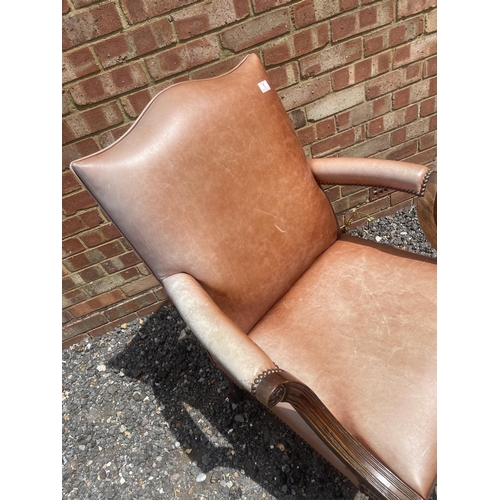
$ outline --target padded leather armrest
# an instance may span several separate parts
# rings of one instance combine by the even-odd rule
[[[268,370],[276,369],[276,366],[260,347],[256,344],[233,322],[226,316],[194,278],[186,273],[179,273],[166,278],[162,281],[164,288],[181,315],[203,346],[228,373],[233,379],[250,392],[255,379],[262,373]]]
[[[368,158],[318,158],[307,160],[317,182],[323,184],[356,185],[379,187],[383,187],[411,193],[422,197],[429,178],[433,170],[425,166],[407,162]]]

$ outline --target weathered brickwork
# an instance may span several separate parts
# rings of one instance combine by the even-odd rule
[[[71,161],[110,145],[129,128],[153,96],[171,84],[186,80],[213,77],[232,69],[249,52],[259,55],[309,157],[332,156],[388,158],[435,165],[437,144],[436,70],[437,66],[436,0],[64,0],[62,6],[62,129],[63,345],[104,334],[115,327],[156,310],[167,298],[163,289],[68,168]],[[411,195],[389,191],[383,198],[371,199],[369,187],[328,186],[327,195],[338,215],[340,224],[362,224],[368,216],[378,217],[392,213],[415,202]]]

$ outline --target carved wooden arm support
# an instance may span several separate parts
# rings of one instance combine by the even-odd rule
[[[372,498],[383,500],[423,500],[418,494],[395,475],[348,433],[310,388],[296,379],[288,373],[279,369],[271,369],[262,373],[256,378],[252,387],[252,391],[258,400],[268,407],[272,407],[281,402],[289,403],[300,415],[328,447],[331,451],[337,455],[359,480],[360,490],[367,494]]]
[[[317,183],[324,184],[356,185],[388,188],[411,193],[419,196],[423,196],[430,176],[433,170],[425,166],[407,162],[369,158],[318,158],[307,160]]]

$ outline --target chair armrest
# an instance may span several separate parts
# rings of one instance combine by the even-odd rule
[[[252,341],[239,327],[226,316],[196,280],[190,275],[183,273],[178,273],[162,280],[163,285],[168,295],[185,321],[203,346],[215,360],[237,383],[250,392],[254,381],[260,373],[278,368],[259,346]]]
[[[425,166],[407,162],[369,158],[318,158],[307,160],[317,182],[323,184],[357,185],[388,188],[411,193],[419,196],[423,196],[429,177],[433,170]]]

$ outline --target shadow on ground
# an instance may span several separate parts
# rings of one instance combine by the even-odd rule
[[[229,383],[188,329],[177,311],[171,306],[166,306],[145,320],[136,334],[125,348],[107,362],[109,367],[152,387],[159,407],[177,443],[186,453],[186,468],[193,462],[208,477],[204,483],[196,484],[190,491],[191,495],[202,493],[207,486],[224,480],[222,470],[229,468],[240,472],[261,486],[264,491],[281,500],[294,498],[333,499],[353,499],[357,492],[356,488],[262,405],[250,396],[235,405],[228,398]],[[241,492],[233,489],[228,498],[241,498]]]

